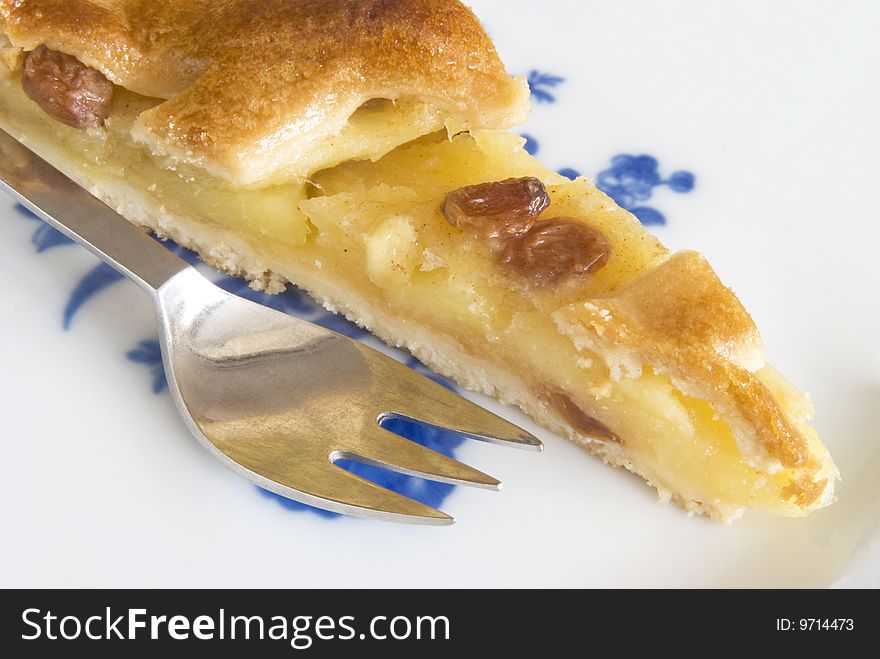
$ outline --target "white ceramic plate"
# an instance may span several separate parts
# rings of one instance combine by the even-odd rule
[[[589,2],[483,0],[474,4],[512,72],[532,76],[534,117],[522,131],[547,165],[595,177],[647,222],[670,247],[700,249],[743,300],[762,329],[768,356],[791,380],[811,393],[818,411],[817,426],[843,473],[837,504],[799,521],[752,513],[730,527],[687,516],[675,507],[657,503],[653,490],[625,472],[609,469],[582,450],[541,430],[510,409],[503,412],[546,440],[543,456],[467,442],[456,449],[456,456],[503,479],[506,489],[499,494],[460,488],[426,492],[459,520],[452,528],[422,528],[323,516],[286,506],[225,469],[189,438],[167,393],[152,393],[160,381],[150,305],[133,285],[111,280],[84,249],[58,244],[50,229],[0,200],[0,400],[4,429],[0,443],[0,585],[501,586],[807,586],[880,584],[878,533],[880,453],[880,260],[880,229],[874,204],[879,108],[876,81],[878,4],[866,2]],[[284,302],[291,310],[320,315],[292,294]]]

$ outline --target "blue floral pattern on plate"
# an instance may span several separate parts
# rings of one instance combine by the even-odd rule
[[[659,173],[659,164],[656,158],[648,155],[636,155],[620,154],[612,157],[610,167],[601,171],[595,178],[596,186],[614,200],[617,204],[635,215],[643,225],[666,225],[666,216],[655,208],[644,204],[658,187],[665,186],[677,193],[687,193],[694,189],[695,175],[688,171],[676,171],[664,180]],[[525,140],[523,148],[531,155],[535,155],[539,149],[539,141],[530,134],[524,133],[520,136]],[[579,170],[569,167],[558,169],[559,174],[573,180],[582,175]]]
[[[613,157],[610,167],[600,172],[596,179],[596,185],[619,205],[633,213],[644,225],[665,225],[666,217],[659,211],[641,203],[650,199],[655,189],[660,186],[666,186],[675,192],[682,193],[691,192],[695,183],[695,176],[689,171],[676,171],[666,179],[662,179],[658,170],[658,161],[653,157],[646,155],[632,155],[622,154]]]
[[[646,155],[635,156],[622,154],[612,158],[610,167],[599,172],[596,185],[623,207],[631,211],[645,224],[665,224],[666,217],[655,209],[644,205],[658,186],[665,186],[676,192],[688,192],[694,188],[694,175],[686,171],[678,171],[664,179],[659,175],[657,159]],[[363,342],[372,335],[341,316],[326,311],[300,289],[290,285],[283,293],[272,295],[251,289],[243,280],[214,273],[215,283],[229,292],[288,314],[294,315]],[[439,507],[455,486],[404,475],[348,460],[335,463],[360,476],[433,507]],[[62,326],[67,330],[76,315],[88,301],[124,277],[107,265],[101,262],[83,276],[71,293],[62,313]],[[463,440],[461,436],[440,429],[421,426],[402,419],[388,419],[382,425],[387,429],[451,457]],[[139,340],[126,354],[127,359],[150,369],[153,393],[159,394],[167,389],[160,344],[155,338]],[[563,77],[534,70],[527,75],[531,96],[539,103],[555,103],[557,99],[551,91],[565,81]],[[73,241],[45,223],[35,229],[31,240],[38,254]],[[452,384],[430,370],[411,354],[397,350],[390,353],[411,368],[453,390]],[[299,503],[258,488],[263,495],[292,510],[307,510],[326,517],[338,517],[336,514]],[[199,264],[198,255],[171,242],[162,242],[165,246],[192,265]],[[540,143],[533,135],[524,134],[525,150],[534,156]],[[562,168],[558,173],[573,179],[580,175],[574,168]],[[35,220],[40,219],[21,206],[16,209],[24,217]],[[210,270],[200,265],[203,273]]]
[[[43,223],[38,217],[20,205],[16,205],[15,210],[23,217],[37,221],[41,223],[39,227],[35,230],[32,236],[31,241],[37,252],[41,253],[47,250],[58,246],[72,243],[72,241],[60,232],[47,224]]]
[[[168,387],[163,364],[160,344],[158,340],[143,340],[138,343],[136,347],[127,352],[126,356],[130,361],[146,365],[150,370],[153,376],[152,387],[153,393],[157,394],[163,391]]]
[[[528,73],[527,80],[530,91],[531,97],[540,103],[555,103],[557,99],[547,88],[555,88],[565,81],[565,78],[536,70],[533,70]]]

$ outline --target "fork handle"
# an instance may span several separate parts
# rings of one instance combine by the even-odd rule
[[[0,129],[0,187],[46,222],[105,261],[149,292],[154,293],[174,275],[190,267],[187,263],[172,253],[40,157]]]

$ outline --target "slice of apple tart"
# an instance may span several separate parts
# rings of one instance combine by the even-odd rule
[[[738,300],[697,252],[671,254],[634,219],[584,178],[571,181],[547,169],[524,151],[522,138],[503,131],[527,116],[528,90],[524,80],[509,77],[475,16],[459,2],[439,0],[0,0],[4,72],[0,81],[0,125],[135,223],[197,251],[203,259],[274,293],[292,281],[322,302],[463,385],[520,407],[543,425],[582,444],[610,464],[634,471],[687,510],[728,521],[749,507],[798,516],[831,502],[838,472],[810,424],[809,400],[764,362],[758,329]]]

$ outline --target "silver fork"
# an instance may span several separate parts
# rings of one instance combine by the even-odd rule
[[[4,132],[0,131],[0,186],[37,215],[126,275],[152,296],[161,330],[162,355],[169,387],[185,423],[201,444],[234,471],[264,488],[291,499],[339,513],[392,521],[446,525],[455,521],[449,515],[363,479],[334,464],[339,459],[349,459],[432,480],[498,490],[502,484],[497,479],[380,427],[386,418],[407,418],[476,439],[540,450],[539,439],[381,353],[337,333],[227,293]]]

